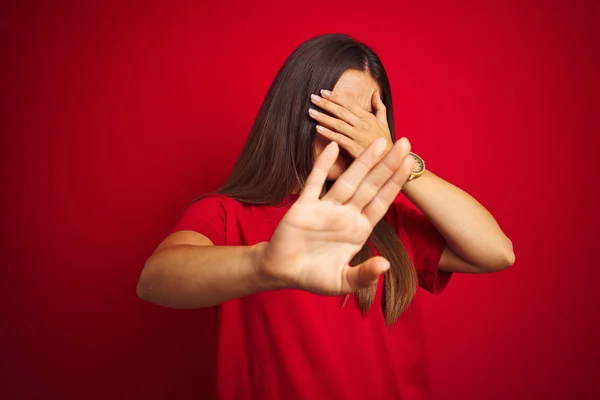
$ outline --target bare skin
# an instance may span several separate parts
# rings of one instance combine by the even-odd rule
[[[286,214],[276,229],[270,242],[251,246],[229,247],[215,246],[204,236],[196,232],[182,231],[170,235],[147,261],[138,284],[138,294],[142,298],[164,306],[179,308],[196,308],[213,306],[232,299],[266,290],[296,288],[323,295],[338,295],[350,293],[371,285],[389,268],[389,262],[381,257],[374,257],[355,267],[350,267],[348,263],[366,241],[376,224],[385,214],[406,181],[412,168],[412,162],[408,156],[411,144],[403,137],[386,154],[386,142],[382,139],[374,141],[339,177],[329,192],[321,196],[325,182],[338,156],[339,149],[336,143],[330,143],[320,154],[298,199]]]
[[[416,205],[437,228],[444,237],[448,245],[444,251],[439,266],[441,270],[466,273],[480,273],[500,271],[512,265],[515,260],[512,244],[490,212],[471,196],[459,188],[437,176],[429,170],[420,178],[407,182],[403,190],[404,194]],[[315,106],[308,114],[318,123],[317,131],[321,138],[317,142],[317,152],[323,142],[331,141],[337,142],[352,158],[358,157],[372,141],[378,138],[385,138],[389,149],[393,145],[386,116],[386,109],[379,95],[377,83],[369,74],[361,71],[350,70],[343,74],[332,91],[322,90],[321,96],[313,95],[311,100]],[[338,161],[334,172],[341,170],[348,161],[343,159]],[[326,110],[329,115],[318,110]]]
[[[375,225],[384,215],[400,190],[433,222],[448,243],[439,263],[440,270],[468,273],[477,273],[499,271],[515,263],[512,245],[491,214],[479,203],[465,192],[428,171],[418,179],[407,181],[414,160],[409,155],[410,143],[404,138],[392,143],[383,103],[378,94],[379,87],[371,76],[362,71],[346,71],[331,92],[325,91],[311,98],[318,114],[309,114],[321,126],[316,139],[315,150],[318,156],[307,185],[279,225],[270,241],[251,246],[228,247],[216,246],[205,236],[193,231],[176,232],[165,239],[146,263],[138,284],[138,294],[143,299],[173,308],[196,308],[213,306],[229,300],[262,291],[286,288],[297,288],[324,295],[337,295],[349,293],[371,285],[389,268],[389,263],[381,257],[375,257],[356,267],[349,267],[348,263],[367,239]],[[324,180],[337,180],[330,192],[324,193]],[[329,111],[330,117],[316,109]],[[340,155],[338,145],[346,151]]]

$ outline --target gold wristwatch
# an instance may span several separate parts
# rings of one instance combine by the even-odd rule
[[[415,161],[413,169],[410,176],[409,175],[408,181],[410,181],[422,175],[425,171],[425,163],[423,159],[419,156],[416,154],[412,152],[408,153],[414,157]]]

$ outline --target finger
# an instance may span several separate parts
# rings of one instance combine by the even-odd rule
[[[326,90],[321,90],[320,93],[322,98],[332,103],[340,106],[349,111],[359,118],[371,113],[365,110],[356,103],[346,96]]]
[[[318,111],[310,107],[309,112],[309,116],[313,119],[317,121],[321,124],[337,132],[345,135],[351,137],[354,131],[354,127],[348,123],[341,119],[335,118]]]
[[[381,189],[403,164],[404,160],[410,151],[410,143],[406,138],[402,138],[396,142],[390,151],[386,155],[368,174],[358,187],[354,195],[348,203],[361,210],[369,204],[378,194]]]
[[[375,115],[379,122],[387,126],[388,122],[387,121],[387,110],[381,98],[380,91],[378,90],[373,93],[372,100],[372,105],[375,111]]]
[[[386,148],[386,141],[382,138],[373,141],[369,147],[359,156],[337,180],[325,196],[323,196],[323,200],[328,200],[339,204],[343,204],[349,200],[355,193],[357,189],[365,177],[369,172],[379,161]]]
[[[337,143],[343,148],[355,159],[363,152],[363,148],[354,141],[347,136],[341,134],[333,131],[320,125],[317,125],[316,129],[318,133],[328,139]]]
[[[402,165],[386,183],[371,202],[363,209],[363,213],[374,226],[382,219],[408,179],[412,171],[414,162],[411,156],[407,156],[403,161]]]
[[[360,118],[351,111],[344,107],[326,99],[314,94],[310,96],[312,103],[336,117],[344,121],[353,126],[360,122]]]
[[[324,149],[316,160],[314,165],[307,179],[304,187],[300,195],[298,200],[318,200],[328,175],[329,171],[334,164],[339,153],[339,148],[336,142],[331,142]]]
[[[347,266],[343,271],[341,294],[346,294],[358,291],[360,289],[376,284],[381,274],[385,273],[390,267],[390,263],[383,257],[378,256],[369,259],[366,261],[354,267]]]

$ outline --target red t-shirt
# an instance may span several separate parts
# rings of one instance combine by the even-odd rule
[[[381,307],[383,276],[378,284],[375,302],[366,315],[362,314],[353,296],[344,304],[345,296],[322,296],[299,290],[281,290],[264,292],[232,300],[218,306],[218,339],[217,392],[220,399],[406,399],[417,400],[430,398],[428,375],[417,295],[410,307],[390,329],[386,325]],[[258,206],[246,204],[221,195],[211,195],[189,206],[172,232],[191,229],[205,235],[216,245],[239,246],[269,241],[275,229],[296,196],[277,206]],[[437,270],[445,242],[434,226],[420,213],[400,203],[394,203],[385,217],[396,230],[417,270],[420,287],[434,293],[442,292],[452,274]]]

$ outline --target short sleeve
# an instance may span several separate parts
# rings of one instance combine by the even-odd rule
[[[405,230],[408,240],[412,249],[414,265],[417,272],[420,287],[434,294],[438,294],[442,292],[447,285],[452,275],[452,272],[442,271],[439,270],[439,263],[443,252],[446,246],[446,242],[444,238],[433,224],[427,218],[424,214],[401,203],[394,203],[398,225]]]
[[[207,237],[215,245],[226,245],[226,216],[225,197],[217,195],[210,195],[199,200],[189,206],[185,209],[175,227],[171,230],[170,234],[184,230],[189,230],[197,232]]]

